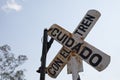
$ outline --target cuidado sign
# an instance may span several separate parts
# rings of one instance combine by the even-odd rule
[[[75,35],[74,35],[76,33],[78,34],[76,35],[81,35],[84,37],[87,35],[84,36],[82,35],[85,34],[84,32],[88,32],[86,34],[91,30],[86,27],[82,26],[78,27],[78,29],[76,29],[74,33],[72,34],[58,25],[57,24],[53,24],[48,31],[48,35],[53,38],[57,41],[64,46],[58,53],[57,55],[47,68],[47,72],[51,77],[56,78],[57,76],[66,64],[67,64],[68,60],[69,57],[72,52],[75,52],[77,56],[78,56],[93,67],[94,68],[99,71],[101,71],[105,69],[108,65],[110,61],[110,56],[101,51],[88,43],[84,41],[83,40],[83,39],[78,37]],[[86,24],[86,25],[91,24],[93,25],[91,21],[91,23],[87,21]],[[94,21],[89,17],[88,19],[92,21]],[[83,31],[80,33],[81,29]],[[79,29],[80,31],[78,31]]]

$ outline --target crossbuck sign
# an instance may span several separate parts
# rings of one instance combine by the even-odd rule
[[[108,65],[110,61],[110,56],[101,51],[88,43],[83,40],[91,29],[92,27],[95,23],[94,18],[98,17],[97,18],[96,21],[98,18],[99,17],[95,15],[97,11],[93,10],[92,10],[87,13],[91,13],[85,16],[86,20],[85,18],[82,23],[84,24],[78,26],[78,27],[74,32],[73,34],[64,29],[58,25],[57,24],[53,24],[49,29],[48,31],[48,35],[55,39],[57,41],[64,46],[59,52],[57,55],[47,68],[47,71],[48,75],[54,78],[56,78],[65,65],[67,64],[69,60],[70,54],[75,53],[76,53],[76,57],[77,56],[81,59],[88,63],[89,64],[94,68],[99,71],[101,71],[105,69]],[[82,37],[82,38],[77,36],[78,35],[83,36]],[[93,11],[94,15],[92,17],[92,13]],[[77,35],[75,35],[76,33]]]

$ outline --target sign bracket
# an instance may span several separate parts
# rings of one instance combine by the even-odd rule
[[[45,80],[45,76],[46,70],[45,71],[46,67],[46,59],[47,53],[49,50],[54,40],[52,37],[48,42],[48,40],[47,29],[44,29],[43,40],[43,44],[42,48],[43,46],[42,50],[42,54],[40,62],[41,60],[41,66],[39,68],[36,72],[40,73],[40,80]]]
[[[80,77],[78,70],[79,67],[77,66],[78,64],[76,60],[76,57],[74,56],[72,56],[70,60],[70,64],[75,66],[71,66],[72,75],[72,79],[75,80],[81,80]]]

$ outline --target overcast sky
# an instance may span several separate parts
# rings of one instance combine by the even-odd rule
[[[120,69],[120,58],[118,58],[120,53],[120,35],[120,5],[120,1],[118,0],[0,0],[0,44],[1,46],[5,44],[6,44],[10,45],[14,54],[17,55],[23,54],[28,56],[28,61],[19,68],[23,69],[22,68],[26,69],[25,75],[27,80],[39,80],[39,75],[36,71],[40,65],[40,59],[42,51],[42,40],[43,32],[44,28],[48,28],[53,24],[55,23],[61,26],[72,33],[84,16],[88,10],[93,9],[98,10],[101,14],[102,15],[86,38],[85,41],[89,43],[107,54],[111,56],[111,60],[110,64],[104,71],[100,72],[97,71],[85,62],[83,62],[84,70],[84,72],[80,73],[81,80],[120,80],[119,76],[120,72],[119,67]],[[58,42],[54,42],[48,53],[47,58],[47,66],[51,62],[54,57],[58,52],[62,46]],[[67,74],[67,70],[66,65],[65,67],[56,79],[57,80],[72,80],[72,76]],[[47,75],[46,76],[46,80],[55,80]]]

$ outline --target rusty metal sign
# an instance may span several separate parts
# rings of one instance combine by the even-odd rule
[[[67,48],[63,47],[56,56],[53,60],[48,67],[48,72],[47,72],[49,76],[53,77],[54,78],[58,76],[58,75],[66,64],[67,63],[68,63],[68,73],[71,73],[71,66],[69,64],[71,64],[67,61],[70,61],[67,59],[70,59],[70,54],[71,54],[69,50]],[[98,11],[94,10],[89,10],[84,17],[77,27],[73,33],[73,35],[80,39],[84,39],[92,28],[100,16],[100,13]],[[76,56],[77,60],[78,64],[79,62],[78,67],[79,65],[78,71],[81,71],[82,73],[83,69],[82,63],[81,59]],[[62,60],[62,64],[59,64],[56,68],[55,64],[56,66],[58,59],[60,61],[61,58]]]
[[[76,53],[79,57],[89,64],[94,68],[99,71],[101,71],[105,69],[108,65],[110,61],[110,56],[106,54],[98,49],[89,44],[81,39],[78,38],[66,30],[56,24],[52,25],[48,31],[48,35],[55,39],[57,41],[65,47],[65,49],[63,53],[61,50],[60,53],[61,54],[63,54],[60,56],[64,57],[64,60],[66,56],[67,57],[66,60],[66,62],[69,57],[69,53],[70,55],[71,51]],[[49,64],[52,66],[47,69],[48,74],[49,72],[51,76],[52,74],[54,78],[55,76],[53,75],[57,74],[57,70],[59,73],[59,68],[63,67],[62,68],[64,67],[60,66],[65,64],[65,63],[63,59],[61,58],[56,58],[55,63],[56,64]],[[67,54],[65,53],[64,52],[67,52]]]
[[[74,30],[73,34],[77,37],[81,38],[82,36],[82,39],[86,39],[85,38],[95,24],[101,15],[100,12],[99,12],[96,10],[89,10],[84,17],[75,30]]]
[[[73,35],[84,40],[85,38],[88,34],[97,21],[101,15],[99,11],[95,10],[89,10],[84,17],[75,30],[74,29]],[[83,65],[82,61],[78,56],[74,56],[76,60],[74,60],[75,62],[76,61],[75,63],[77,63],[77,65],[72,65],[70,64],[74,62],[72,62],[70,62],[73,61],[71,58],[72,56],[70,58],[70,60],[71,60],[71,61],[70,61],[67,63],[67,72],[68,74],[72,74],[72,70],[71,72],[73,66],[74,66],[78,67],[76,68],[78,72],[83,72]]]

